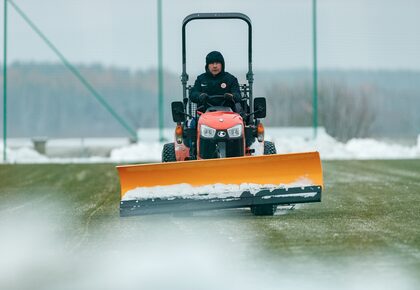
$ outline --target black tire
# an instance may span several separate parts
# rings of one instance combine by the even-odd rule
[[[162,152],[162,162],[175,162],[176,160],[175,148],[174,143],[165,143]]]
[[[277,205],[268,204],[266,205],[261,205],[251,206],[251,211],[254,215],[259,216],[273,216],[277,209]],[[267,155],[276,154],[276,149],[274,143],[269,141],[264,141],[264,155]]]
[[[269,155],[278,153],[276,151],[276,149],[274,143],[270,141],[264,141],[264,155]]]
[[[273,216],[277,209],[277,205],[268,204],[266,205],[261,205],[251,206],[251,212],[256,216]]]

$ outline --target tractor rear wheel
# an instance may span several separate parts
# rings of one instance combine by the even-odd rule
[[[251,212],[256,216],[273,216],[277,209],[277,205],[268,204],[266,205],[261,205],[251,206]]]
[[[277,205],[268,204],[266,205],[261,205],[251,206],[251,211],[254,215],[259,216],[273,216],[277,209]],[[276,149],[274,143],[269,141],[264,141],[264,155],[267,155],[276,154]]]
[[[175,162],[176,160],[175,148],[174,143],[165,143],[162,152],[162,162]]]

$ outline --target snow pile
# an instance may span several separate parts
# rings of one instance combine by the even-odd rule
[[[343,159],[407,159],[420,158],[420,135],[417,141],[417,145],[411,147],[394,144],[390,144],[373,139],[353,139],[345,143],[339,142],[330,136],[326,134],[325,135],[321,135],[316,139],[310,139],[303,137],[279,138],[275,138],[274,140],[276,147],[278,153],[286,153],[312,151],[319,151],[322,159],[326,160]]]
[[[271,192],[276,189],[286,189],[294,187],[301,187],[314,185],[312,181],[308,179],[302,178],[295,182],[288,184],[259,184],[251,183],[231,184],[225,184],[219,183],[195,187],[186,183],[170,185],[149,187],[138,187],[132,190],[127,191],[122,199],[123,201],[162,198],[169,199],[179,197],[193,197],[196,199],[207,199],[218,198],[239,197],[243,192],[247,191],[254,195],[260,191],[264,190],[268,190]],[[292,194],[294,195],[298,195],[302,197],[310,197],[315,196],[316,192],[312,193]]]
[[[37,152],[31,148],[27,147],[21,147],[23,148],[13,149],[6,148],[6,153],[8,162],[13,163],[19,163],[23,161],[25,163],[37,163],[48,162],[49,158]],[[0,145],[0,149],[3,154],[3,147],[4,146]]]
[[[390,144],[373,139],[353,139],[345,143],[340,142],[325,133],[318,135],[317,139],[313,139],[305,136],[292,136],[278,137],[267,135],[267,140],[272,140],[275,144],[278,153],[291,153],[313,151],[319,151],[323,160],[352,159],[411,159],[420,158],[420,135],[416,145],[410,147],[397,144]],[[161,162],[161,152],[163,144],[157,142],[139,143],[113,150],[111,154],[111,159],[114,163],[123,161],[132,162],[140,161],[157,162]],[[261,143],[256,142],[250,147],[255,150],[255,155],[259,155],[263,154],[263,148]]]
[[[379,159],[385,156],[390,159],[409,158],[420,158],[420,143],[417,143],[417,146],[409,147],[402,146],[397,144],[386,144],[373,139],[351,139],[345,146],[346,150],[352,153],[354,159]]]
[[[321,128],[316,139],[312,139],[312,132],[309,128],[304,129],[300,128],[266,128],[266,140],[270,140],[274,142],[278,153],[289,153],[313,151],[319,151],[323,160],[348,159],[416,159],[420,158],[420,135],[418,136],[416,145],[412,146],[405,146],[397,144],[391,144],[373,139],[353,139],[345,143],[340,142],[331,137]],[[72,158],[54,157],[48,157],[37,153],[29,143],[7,148],[7,162],[10,163],[119,163],[132,162],[161,162],[161,154],[164,143],[156,141],[140,141],[134,144],[121,144],[117,145],[113,140],[114,148],[110,152],[109,157],[78,157]],[[255,142],[252,146],[255,151],[255,155],[259,155],[263,154],[263,147],[261,143]],[[2,145],[0,143],[0,149],[3,153]],[[107,143],[106,139],[101,143]],[[3,162],[2,157],[0,162]]]
[[[7,148],[6,151],[7,159],[7,163],[13,163],[36,164],[40,164],[55,163],[59,164],[74,163],[108,163],[110,162],[109,158],[99,157],[95,156],[82,158],[51,158],[41,154],[36,151],[32,148],[28,146],[29,147],[25,147],[14,149]],[[0,151],[3,152],[3,146],[0,145]],[[3,159],[1,159],[0,164],[3,163]]]
[[[123,147],[112,150],[110,156],[110,161],[118,163],[119,162],[136,162],[141,161],[156,162],[160,162],[162,153],[163,144],[158,142],[141,142]]]

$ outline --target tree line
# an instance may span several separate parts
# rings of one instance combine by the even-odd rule
[[[420,72],[398,71],[394,72],[384,71],[321,71],[319,75],[319,125],[325,127],[328,133],[340,140],[346,140],[356,137],[393,137],[402,138],[420,135],[420,115],[417,110],[420,106]],[[13,63],[8,68],[8,132],[10,137],[23,137],[46,136],[53,138],[62,137],[104,137],[127,136],[126,131],[111,115],[69,71],[59,63]],[[78,69],[81,73],[125,121],[134,128],[158,127],[157,70],[131,71],[126,69],[99,65],[78,65]],[[267,96],[268,108],[266,126],[312,126],[312,84],[310,71],[302,70],[295,71],[255,72],[255,96]],[[164,72],[164,95],[165,126],[169,127],[173,126],[170,110],[170,101],[181,100],[182,92],[178,74]]]

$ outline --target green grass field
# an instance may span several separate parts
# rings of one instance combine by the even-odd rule
[[[0,231],[0,254],[15,262],[14,254],[38,249],[42,255],[16,261],[16,272],[23,274],[36,267],[46,288],[56,289],[57,282],[68,279],[60,265],[63,260],[75,267],[88,257],[96,261],[88,265],[105,268],[102,273],[116,273],[115,268],[124,269],[123,274],[130,273],[132,268],[138,269],[126,281],[126,289],[139,281],[154,286],[167,285],[162,281],[149,280],[163,271],[166,277],[178,272],[175,285],[181,289],[186,277],[193,273],[197,279],[187,279],[191,285],[208,285],[208,289],[229,285],[232,276],[241,281],[241,289],[252,289],[256,286],[266,289],[277,289],[278,283],[300,289],[420,289],[420,160],[394,160],[390,161],[323,161],[325,187],[322,203],[301,205],[292,211],[282,207],[274,217],[254,217],[249,210],[241,209],[210,211],[181,216],[161,215],[119,218],[119,181],[114,165],[0,165]],[[87,275],[80,270],[79,279],[69,280],[67,284],[80,288],[87,288],[103,276]],[[50,276],[37,268],[37,260],[53,260],[45,271],[59,277],[51,282]],[[0,288],[16,283],[0,273]],[[223,278],[223,285],[211,278],[215,275]],[[33,277],[29,275],[25,281],[29,284]],[[230,270],[231,276],[223,277]],[[143,279],[141,273],[149,273]],[[123,265],[132,265],[127,270]],[[106,285],[113,285],[110,280]]]

